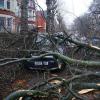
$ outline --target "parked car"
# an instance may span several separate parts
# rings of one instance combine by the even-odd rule
[[[51,56],[47,56],[40,58],[36,58],[39,56],[32,56],[30,57],[34,59],[28,60],[23,62],[22,64],[24,67],[25,68],[31,70],[61,70],[65,67],[65,63],[64,62],[59,60],[55,57],[52,55]]]
[[[92,40],[92,44],[95,46],[96,46],[100,47],[100,37],[92,37],[91,40]]]

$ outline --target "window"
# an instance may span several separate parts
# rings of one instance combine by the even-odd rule
[[[7,30],[11,32],[12,28],[12,18],[7,18]]]
[[[7,9],[10,9],[10,0],[7,0]]]
[[[28,13],[28,17],[31,18],[32,16],[32,10],[29,10]]]
[[[4,17],[0,17],[0,31],[4,30],[3,29],[4,23]]]
[[[29,0],[29,6],[32,7],[33,5],[33,1],[31,0]]]
[[[12,18],[8,18],[7,21],[7,25],[10,26],[11,26]]]
[[[4,0],[0,0],[0,8],[4,8]]]

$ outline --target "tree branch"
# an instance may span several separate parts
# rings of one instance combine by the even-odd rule
[[[80,65],[81,66],[95,67],[100,67],[100,62],[98,61],[89,61],[79,60],[73,59],[67,56],[65,56],[59,53],[53,52],[49,52],[51,53],[46,53],[41,55],[34,58],[35,57],[31,58],[22,58],[11,61],[4,63],[0,64],[0,67],[4,67],[3,66],[12,64],[24,61],[28,60],[32,60],[30,59],[34,60],[36,58],[41,58],[48,55],[53,55],[57,57],[59,58],[57,59],[60,59],[64,61],[65,63],[76,64]]]
[[[69,41],[69,42],[79,46],[84,47],[89,49],[94,50],[100,53],[100,48],[96,46],[91,45],[93,44],[84,43],[80,41],[75,40],[71,38],[64,38],[63,42],[64,41]],[[67,34],[64,30],[63,32]]]
[[[30,96],[28,97],[33,96],[43,96],[47,97],[48,95],[48,94],[40,91],[32,90],[21,90],[14,92],[10,94],[10,95],[5,98],[5,100],[15,100],[21,98],[19,97]]]

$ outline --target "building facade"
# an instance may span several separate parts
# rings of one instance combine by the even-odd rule
[[[8,32],[6,31],[13,32],[20,32],[21,18],[21,0],[0,0],[0,32]],[[40,32],[41,31],[45,30],[46,23],[41,15],[41,12],[37,12],[36,10],[36,6],[35,5],[34,0],[28,0],[28,26],[29,30],[31,30],[35,27],[39,27],[41,26]]]
[[[7,32],[5,31],[14,32],[20,32],[20,28],[21,18],[20,20],[21,16],[21,0],[0,0],[0,32]],[[28,7],[28,21],[29,29],[32,29],[35,24],[36,19],[35,14],[35,6],[33,0],[29,0]]]
[[[11,31],[9,32],[14,32],[15,30],[15,21],[17,17],[18,8],[17,1],[15,0],[0,0],[0,32]]]
[[[29,0],[28,5],[28,24],[29,30],[33,29],[36,25],[35,26],[36,20],[36,9],[35,4],[33,0]]]

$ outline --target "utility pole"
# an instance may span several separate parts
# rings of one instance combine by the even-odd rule
[[[28,0],[21,0],[21,26],[20,33],[23,34],[27,33],[28,31]]]

